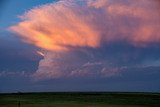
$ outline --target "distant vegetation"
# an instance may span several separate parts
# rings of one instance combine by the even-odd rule
[[[81,92],[77,93],[67,92],[65,93],[25,93],[5,94],[0,94],[0,107],[160,107],[160,93],[125,93],[101,92],[102,93],[94,92]]]

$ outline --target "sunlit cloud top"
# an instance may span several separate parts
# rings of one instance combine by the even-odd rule
[[[10,31],[17,33],[22,39],[24,41],[46,50],[55,51],[60,51],[69,50],[69,47],[86,47],[97,48],[102,46],[102,44],[120,41],[124,41],[129,43],[135,46],[146,46],[151,43],[156,43],[160,42],[160,18],[159,7],[156,0],[137,0],[139,1],[131,0],[77,0],[79,1],[71,0],[62,0],[57,2],[44,5],[34,8],[30,10],[20,17],[23,20],[16,25],[10,27]]]
[[[36,71],[31,77],[35,78],[37,80],[49,79],[65,77],[91,77],[108,77],[118,75],[122,72],[129,70],[138,66],[143,65],[140,61],[142,61],[145,55],[140,53],[144,50],[138,50],[143,47],[147,48],[152,44],[160,44],[160,8],[159,4],[157,0],[61,0],[59,1],[39,6],[32,9],[20,16],[21,20],[20,22],[14,25],[9,28],[12,32],[16,33],[23,41],[33,45],[39,47],[41,51],[37,51],[38,54],[44,58],[39,63],[38,69]],[[115,43],[119,43],[118,48],[113,48]],[[138,54],[140,57],[139,59]]]

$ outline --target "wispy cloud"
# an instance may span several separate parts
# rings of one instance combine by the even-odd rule
[[[3,70],[5,71],[0,71],[0,77],[5,77],[12,76],[16,76],[29,77],[30,75],[30,74],[24,71],[18,72],[13,72],[9,71],[5,70],[7,71]]]

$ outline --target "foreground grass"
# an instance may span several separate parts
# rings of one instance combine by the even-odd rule
[[[7,94],[0,94],[0,107],[18,107],[18,103],[20,102],[21,107],[160,107],[160,94],[156,93],[97,93],[93,92],[79,93],[73,93],[70,92],[66,93],[27,93]]]

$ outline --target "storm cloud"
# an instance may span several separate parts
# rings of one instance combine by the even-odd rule
[[[13,32],[17,33],[23,41],[34,45],[43,49],[42,53],[44,54],[44,58],[39,62],[39,66],[37,72],[31,76],[37,79],[42,79],[78,76],[106,76],[121,75],[118,73],[125,71],[128,67],[133,66],[137,66],[136,63],[138,64],[142,62],[138,57],[142,51],[137,51],[140,49],[149,47],[154,44],[159,44],[160,40],[160,15],[159,11],[160,9],[159,5],[156,0],[140,0],[136,1],[126,0],[76,0],[60,0],[59,2],[53,3],[48,4],[33,8],[20,17],[23,20],[16,25],[10,27],[9,29]],[[117,43],[122,43],[132,48],[123,49],[125,46],[119,46],[120,50],[116,50],[113,52],[119,52],[115,56],[111,54],[108,54],[113,44]],[[133,47],[134,51],[129,52]]]

